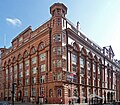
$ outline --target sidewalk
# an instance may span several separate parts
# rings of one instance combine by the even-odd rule
[[[39,103],[39,104],[36,104],[36,103],[31,103],[31,102],[21,102],[19,101],[19,102],[14,102],[14,105],[69,105],[69,104],[41,104]],[[90,105],[86,103],[80,103],[80,104],[78,103],[73,104],[73,105]],[[11,100],[9,103],[11,103],[12,104]],[[71,105],[72,105],[72,104]]]

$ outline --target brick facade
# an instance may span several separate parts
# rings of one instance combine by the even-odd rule
[[[28,27],[15,38],[12,41],[12,48],[6,49],[4,53],[2,53],[2,71],[0,71],[3,75],[4,80],[1,86],[0,91],[3,95],[1,95],[0,99],[11,100],[13,95],[11,94],[13,82],[15,86],[15,100],[18,101],[34,102],[53,103],[67,103],[70,101],[74,100],[74,102],[87,103],[91,100],[91,96],[96,95],[96,97],[102,98],[102,102],[110,102],[114,100],[120,100],[120,67],[118,62],[114,60],[114,53],[111,46],[106,47],[102,48],[93,42],[82,33],[79,29],[79,24],[77,24],[77,28],[72,25],[72,24],[65,16],[67,13],[67,8],[64,4],[60,3],[55,3],[50,7],[50,11],[52,18],[48,21],[33,31],[31,26]],[[0,78],[1,81],[1,75]]]

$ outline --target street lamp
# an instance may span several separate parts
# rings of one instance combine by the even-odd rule
[[[11,90],[12,94],[12,105],[14,105],[14,97],[15,87],[17,84],[16,83],[12,83],[12,92]]]

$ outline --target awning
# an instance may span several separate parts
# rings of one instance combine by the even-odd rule
[[[103,98],[95,94],[90,94],[91,95],[88,97],[93,98],[103,99]]]
[[[72,96],[71,99],[78,99],[80,97],[74,96]]]

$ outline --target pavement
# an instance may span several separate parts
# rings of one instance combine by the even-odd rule
[[[14,105],[69,105],[67,104],[39,104],[27,102],[14,102]],[[81,104],[76,103],[73,105],[90,105],[86,103],[79,103]],[[101,104],[104,105],[120,105],[120,104],[116,104],[111,103],[107,104]],[[11,102],[8,103],[13,104]]]
[[[36,103],[30,103],[30,102],[14,102],[14,105],[69,105],[69,104],[41,104],[39,103],[39,104],[36,104]],[[75,103],[75,104],[73,104],[73,105],[89,105],[86,103],[86,104],[81,103],[81,104]],[[12,105],[12,102],[9,102]],[[71,104],[72,105],[72,104]]]

